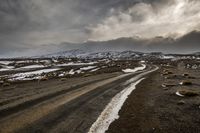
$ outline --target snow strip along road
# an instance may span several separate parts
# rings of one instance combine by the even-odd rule
[[[144,70],[146,67],[145,63],[144,65],[143,63],[141,67],[137,67],[133,69],[127,69],[121,70],[126,73],[131,73],[136,72],[142,70]]]
[[[132,91],[137,87],[135,86],[143,80],[144,79],[141,79],[139,80],[131,85],[131,86],[125,89],[116,95],[106,107],[99,117],[98,117],[97,121],[93,124],[88,133],[104,133],[107,129],[108,131],[109,126],[114,120],[119,118],[119,117],[118,113],[121,108],[123,105],[123,104],[128,97],[128,95],[130,95]]]
[[[99,131],[99,128],[103,126],[104,129],[103,132],[109,127],[109,124],[98,124],[98,118],[104,123],[104,120],[110,119],[117,118],[118,111],[122,105],[120,107],[120,103],[117,109],[113,108],[116,115],[111,117],[108,117],[104,115],[105,119],[101,119],[101,114],[110,101],[115,98],[116,100],[123,104],[123,101],[118,100],[115,97],[117,94],[120,98],[120,94],[127,94],[122,96],[125,102],[126,95],[131,92],[133,87],[131,87],[147,74],[156,70],[151,68],[151,66],[147,66],[145,70],[140,71],[133,73],[120,74],[112,77],[108,78],[104,75],[101,76],[101,80],[93,81],[95,76],[87,77],[91,79],[90,83],[82,85],[76,87],[72,87],[68,86],[72,81],[61,84],[57,82],[51,81],[50,86],[45,86],[45,88],[51,87],[52,90],[57,90],[60,88],[66,89],[60,93],[55,93],[55,95],[46,96],[43,98],[36,99],[31,101],[31,103],[23,107],[23,103],[20,103],[19,108],[16,105],[15,109],[18,112],[14,112],[5,117],[0,118],[0,132],[7,133],[17,132],[22,133],[33,133],[37,132],[44,133],[48,132],[49,133],[61,132],[72,133],[85,133],[89,131],[94,132]],[[28,98],[23,102],[27,103]],[[110,73],[106,75],[111,75]],[[109,111],[106,113],[110,113]],[[9,112],[9,106],[8,109]]]
[[[136,85],[141,82],[144,78],[140,78],[147,74],[157,70],[159,68],[156,68],[152,70],[147,72],[142,73],[131,79],[126,82],[126,84],[132,82],[128,87],[123,90],[113,97],[109,104],[108,104],[104,110],[98,118],[94,124],[93,124],[88,133],[105,133],[106,130],[108,130],[110,124],[115,120],[119,118],[118,112],[119,112],[124,103],[128,97],[132,92],[135,88],[136,90]]]

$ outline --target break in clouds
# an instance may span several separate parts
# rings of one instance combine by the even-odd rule
[[[95,41],[105,41],[125,37],[130,37],[144,39],[154,38],[154,37],[158,36],[178,38],[192,31],[196,30],[198,31],[200,27],[200,0],[0,0],[0,55],[6,55],[23,53],[31,55],[32,54],[44,52],[48,52],[50,46],[53,50],[58,49],[63,42],[79,43],[80,44],[90,40]]]

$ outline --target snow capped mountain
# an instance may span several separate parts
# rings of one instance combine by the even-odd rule
[[[44,55],[41,57],[58,57],[75,58],[89,58],[93,59],[98,58],[104,58],[121,59],[135,59],[143,57],[155,58],[159,57],[157,58],[161,58],[163,57],[164,59],[164,55],[161,53],[157,54],[153,53],[146,53],[131,51],[115,51],[99,52],[84,52],[86,51],[76,49],[76,50],[65,51],[52,54]]]
[[[173,58],[180,59],[190,59],[198,58],[199,60],[200,56],[199,53],[191,54],[184,54],[186,55],[180,54],[164,54],[161,52],[156,52],[146,53],[134,51],[129,50],[125,51],[115,51],[97,52],[88,52],[83,50],[75,49],[74,50],[64,51],[56,53],[40,56],[39,57],[45,58],[49,58],[53,57],[58,58],[58,57],[65,58],[72,58],[89,59],[101,59],[105,58],[116,59],[175,59]]]
[[[41,57],[62,57],[75,58],[79,56],[83,56],[88,53],[85,52],[85,51],[77,49],[73,49],[75,50],[64,51],[51,54],[44,55]]]

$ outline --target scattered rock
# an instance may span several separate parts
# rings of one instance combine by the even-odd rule
[[[167,71],[169,72],[165,72],[161,75],[165,76],[173,74],[173,72]]]
[[[190,75],[186,73],[183,74],[184,77],[188,77]]]
[[[168,84],[164,83],[163,85],[162,83],[162,87],[172,87],[176,85],[172,84]]]
[[[163,90],[169,90],[169,88],[165,87],[164,86]]]
[[[43,77],[39,79],[38,82],[43,81],[47,81],[48,79],[48,77]]]
[[[181,101],[177,101],[179,102],[176,104],[181,105],[185,104],[185,101],[183,100],[179,100]]]
[[[167,69],[163,70],[164,73],[169,72],[169,71],[170,70]]]
[[[168,72],[166,73],[168,74],[172,74],[174,73],[170,71]]]
[[[185,81],[187,80],[180,82],[180,85],[192,85],[192,82],[190,81]]]
[[[169,79],[169,76],[166,76],[163,78],[168,79]]]
[[[178,76],[176,75],[168,75],[170,76],[166,76],[165,79],[169,79],[176,78]]]
[[[88,77],[93,75],[92,74],[85,74],[84,77]]]
[[[184,95],[180,94],[178,90],[176,93],[177,96],[184,97]]]
[[[60,81],[66,81],[68,79],[66,78],[61,78]]]
[[[199,95],[199,93],[195,91],[187,89],[182,89],[178,91],[179,94],[183,96],[186,96],[191,97]]]
[[[6,82],[4,84],[3,82],[3,87],[7,87],[11,85],[10,83]]]
[[[5,81],[0,81],[0,85],[2,85],[4,82]]]
[[[186,78],[191,79],[197,79],[195,77],[189,76]]]

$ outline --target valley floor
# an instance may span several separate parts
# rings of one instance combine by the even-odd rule
[[[123,91],[133,83],[144,78],[136,87],[136,88],[128,97],[119,112],[119,119],[115,120],[109,127],[106,133],[175,133],[196,133],[200,132],[199,123],[200,125],[200,73],[199,69],[194,69],[186,68],[180,61],[176,64],[164,64],[160,63],[147,63],[138,69],[138,66],[136,72],[131,69],[124,69],[127,70],[131,70],[131,73],[122,72],[120,66],[120,71],[116,71],[108,73],[102,72],[98,74],[82,75],[67,78],[52,78],[42,81],[35,80],[20,82],[14,82],[7,86],[0,85],[0,133],[11,133],[15,132],[24,133],[52,133],[84,133],[88,132],[110,102],[115,96]],[[108,69],[109,71],[114,70],[113,67]],[[154,68],[158,65],[158,70]],[[94,129],[92,133],[96,133]]]

